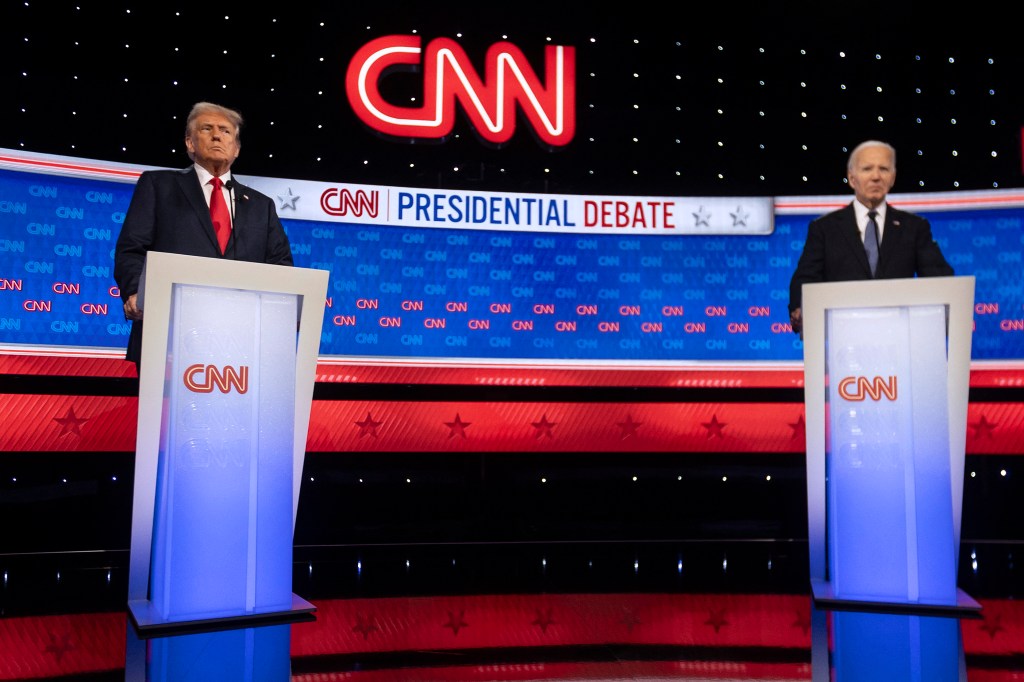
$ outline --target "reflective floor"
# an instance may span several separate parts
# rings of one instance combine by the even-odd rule
[[[401,680],[923,680],[1024,680],[1024,609],[1018,604],[1024,588],[1013,562],[1014,545],[963,546],[959,587],[983,605],[980,613],[962,617],[815,609],[809,592],[806,546],[801,542],[723,541],[719,542],[406,545],[366,547],[295,547],[293,575],[295,593],[317,607],[311,620],[161,634],[137,631],[126,611],[128,552],[1,555],[0,680]]]

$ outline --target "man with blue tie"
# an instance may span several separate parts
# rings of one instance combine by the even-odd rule
[[[114,277],[120,291],[126,319],[133,322],[125,359],[139,364],[141,349],[143,311],[137,306],[137,295],[146,254],[151,250],[186,255],[286,265],[293,265],[289,242],[271,198],[232,179],[230,168],[240,152],[240,132],[243,120],[239,112],[210,102],[199,102],[193,106],[186,123],[185,146],[193,165],[181,170],[154,170],[142,172],[138,180],[115,249]]]
[[[810,222],[804,248],[791,279],[789,307],[791,327],[796,334],[802,331],[802,287],[804,283],[939,276],[952,276],[954,272],[934,240],[928,220],[918,215],[897,209],[885,202],[896,176],[896,151],[889,143],[869,139],[858,145],[850,154],[847,167],[847,178],[856,198],[848,205]]]

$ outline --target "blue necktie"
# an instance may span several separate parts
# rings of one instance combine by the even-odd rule
[[[872,275],[875,275],[878,258],[878,229],[876,221],[877,212],[873,211],[869,211],[868,215],[869,219],[866,228],[864,240],[865,251],[866,251]]]

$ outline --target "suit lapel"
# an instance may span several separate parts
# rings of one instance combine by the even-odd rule
[[[216,251],[220,252],[208,206],[194,167],[190,167],[182,172],[178,177],[178,183],[184,195],[193,209],[200,224],[204,226],[204,231]]]
[[[860,231],[857,225],[855,213],[851,202],[840,217],[841,221],[841,232],[844,236],[851,252],[869,278],[871,277],[870,268]]]
[[[900,216],[896,210],[887,204],[886,217],[882,234],[882,240],[879,246],[879,258],[877,270],[880,273],[884,272],[884,267],[888,262],[890,254],[892,254],[897,247],[899,242],[902,237],[902,228]]]
[[[231,241],[229,243],[229,248],[235,248],[235,257],[239,257],[237,237],[241,237],[244,239],[246,227],[250,223],[251,209],[251,202],[248,195],[249,188],[238,183],[237,179],[233,178],[234,182],[233,198],[234,202],[233,225]]]

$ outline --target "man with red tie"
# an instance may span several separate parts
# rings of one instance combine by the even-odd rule
[[[142,172],[138,180],[115,249],[114,275],[124,306],[125,318],[133,322],[125,359],[138,364],[141,353],[143,311],[137,307],[137,294],[146,254],[150,251],[286,265],[293,265],[290,245],[272,200],[265,195],[234,180],[229,169],[240,153],[240,131],[243,121],[239,112],[213,103],[199,102],[193,106],[186,123],[185,146],[193,165],[183,170],[155,170]]]
[[[791,327],[799,334],[802,329],[802,287],[804,283],[939,276],[952,276],[954,272],[934,240],[928,220],[918,215],[897,209],[885,201],[896,179],[896,151],[889,143],[870,139],[858,145],[850,154],[847,169],[848,181],[856,196],[849,205],[820,217],[810,222],[803,251],[791,279],[789,307]]]

